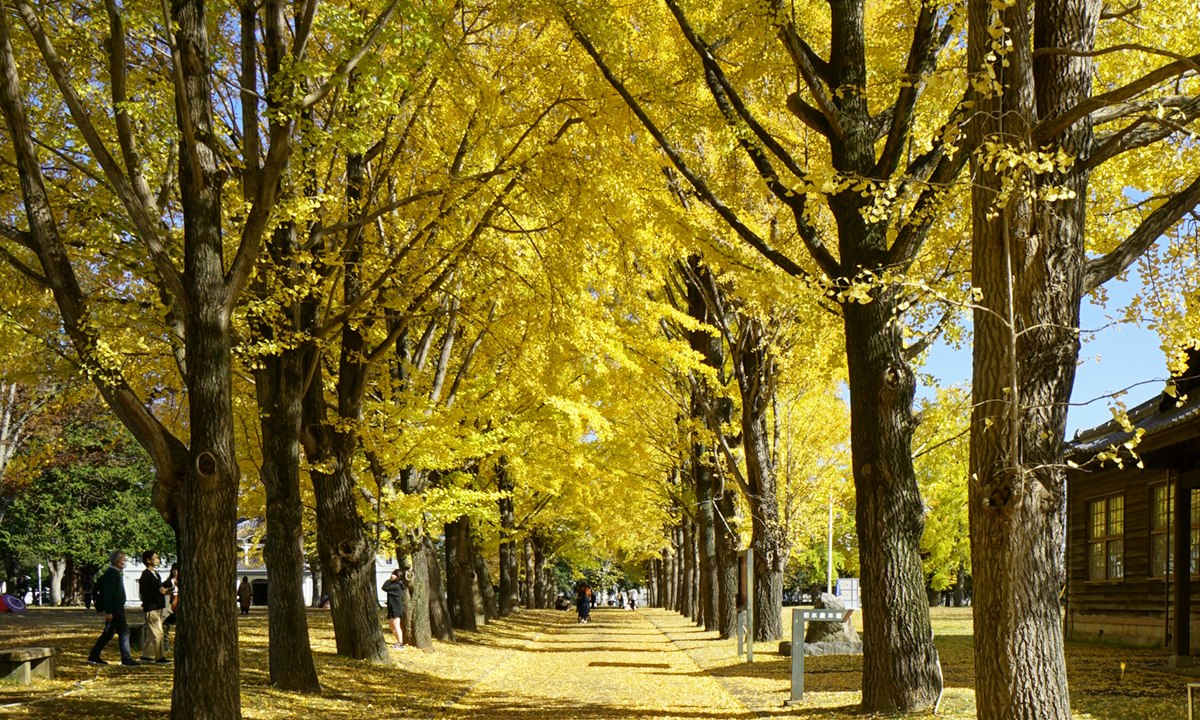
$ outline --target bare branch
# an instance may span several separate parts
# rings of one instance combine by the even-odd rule
[[[28,266],[2,246],[0,246],[0,257],[20,273],[44,289],[48,289],[51,287],[48,279]]]
[[[806,278],[811,278],[808,272],[768,243],[742,222],[734,212],[720,200],[700,177],[694,173],[632,95],[606,64],[590,40],[570,15],[564,15],[564,19],[580,43],[609,83],[625,101],[627,105],[647,130],[655,139],[663,151],[679,171],[713,210],[745,241],[776,266],[790,275]]]
[[[947,308],[935,326],[927,332],[916,342],[902,349],[901,354],[903,358],[906,362],[910,362],[931,346],[949,324],[953,317],[953,308]]]

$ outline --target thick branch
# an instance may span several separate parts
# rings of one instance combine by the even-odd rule
[[[34,38],[75,123],[120,200],[130,215],[138,235],[149,251],[156,270],[182,305],[190,307],[191,299],[184,286],[181,275],[166,253],[162,242],[158,225],[150,217],[129,180],[121,170],[103,142],[75,90],[68,71],[58,55],[31,6],[23,0],[18,0],[17,9],[24,23]]]
[[[1041,145],[1049,139],[1057,136],[1083,118],[1103,108],[1123,102],[1164,81],[1192,70],[1200,59],[1200,55],[1194,55],[1184,60],[1178,60],[1148,73],[1140,78],[1112,91],[1084,100],[1063,114],[1041,121],[1033,130],[1031,141],[1036,145]]]
[[[937,34],[937,8],[929,3],[922,3],[914,31],[913,40],[905,71],[907,84],[899,91],[885,147],[873,170],[873,176],[883,179],[890,177],[896,170],[903,155],[904,147],[910,131],[914,115],[915,106],[926,85],[925,77],[935,69],[939,55],[950,39],[953,26],[948,20]]]
[[[1200,175],[1192,183],[1156,209],[1114,250],[1103,256],[1089,261],[1085,270],[1083,292],[1090,292],[1125,270],[1167,230],[1200,204]]]

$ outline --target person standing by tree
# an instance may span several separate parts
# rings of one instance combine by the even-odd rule
[[[166,604],[166,596],[170,591],[161,580],[156,569],[160,562],[158,554],[153,551],[146,551],[141,555],[145,568],[139,580],[139,588],[145,619],[145,630],[148,635],[143,645],[141,658],[142,662],[170,663],[165,657],[163,622]]]
[[[125,553],[115,549],[109,556],[109,565],[94,588],[94,594],[98,609],[105,613],[106,623],[104,630],[88,656],[87,663],[102,665],[108,664],[99,657],[114,634],[118,635],[122,666],[137,666],[130,652],[130,633],[125,614],[125,605],[126,599],[123,581],[123,570],[126,564]]]
[[[402,570],[398,567],[384,583],[382,587],[387,596],[387,617],[397,642],[391,647],[398,649],[404,649],[402,626],[402,619],[404,615],[404,602],[405,584]]]
[[[249,615],[252,602],[252,588],[247,575],[243,576],[242,580],[237,590],[237,596],[242,615]]]

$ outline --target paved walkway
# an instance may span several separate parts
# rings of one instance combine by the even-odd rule
[[[589,720],[668,718],[691,719],[756,717],[716,681],[705,674],[655,626],[638,613],[609,609],[593,611],[591,624],[577,624],[574,613],[564,613],[521,650],[516,650],[448,709],[443,717],[535,720],[545,718]]]

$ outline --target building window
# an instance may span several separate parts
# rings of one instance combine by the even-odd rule
[[[1088,505],[1088,580],[1110,580],[1123,578],[1124,572],[1124,500],[1123,495],[1091,500]]]
[[[1164,577],[1174,570],[1172,557],[1173,549],[1173,529],[1174,483],[1163,483],[1151,487],[1151,577]],[[1191,516],[1189,572],[1194,575],[1200,572],[1200,495],[1192,491],[1190,499]]]

